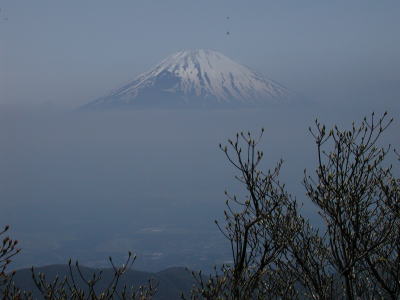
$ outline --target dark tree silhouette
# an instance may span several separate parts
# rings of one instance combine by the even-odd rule
[[[0,242],[1,240],[0,249],[0,287],[8,283],[9,279],[12,274],[8,274],[7,269],[9,265],[11,262],[11,258],[16,255],[20,252],[20,248],[17,248],[18,241],[12,239],[8,236],[6,236],[2,238],[1,237],[4,236],[9,229],[10,228],[7,224],[2,231],[0,231]]]
[[[391,123],[386,114],[376,120],[374,113],[356,126],[354,122],[349,130],[342,130],[335,126],[330,130],[316,120],[315,130],[309,128],[317,146],[317,166],[314,177],[305,172],[304,184],[308,198],[316,205],[325,224],[323,228],[313,228],[307,219],[299,214],[296,201],[285,189],[278,179],[281,162],[272,170],[264,172],[258,168],[264,153],[256,149],[259,139],[252,138],[251,134],[237,134],[234,141],[229,140],[229,146],[220,147],[239,174],[237,178],[247,191],[247,198],[240,200],[233,196],[228,196],[224,227],[219,227],[231,245],[233,263],[223,267],[207,278],[197,274],[198,286],[193,289],[190,298],[195,299],[259,299],[263,298],[276,299],[370,299],[381,298],[400,299],[400,213],[399,179],[394,176],[390,165],[384,165],[391,146],[379,147],[380,137]]]
[[[31,270],[33,280],[43,299],[50,300],[61,300],[70,299],[75,300],[94,299],[98,300],[113,299],[135,299],[142,300],[151,299],[156,292],[156,282],[149,280],[148,285],[136,288],[124,286],[119,286],[120,279],[128,269],[130,269],[136,258],[129,252],[126,262],[121,266],[114,265],[112,258],[108,258],[114,272],[113,276],[105,289],[98,290],[97,285],[102,278],[102,271],[93,274],[89,277],[85,276],[80,267],[77,261],[73,267],[71,259],[68,264],[69,268],[69,274],[63,278],[57,277],[51,281],[46,280],[45,274],[41,273],[36,273],[33,266]],[[22,290],[16,286],[13,280],[16,271],[7,272],[7,269],[11,262],[11,258],[20,252],[20,249],[16,248],[18,242],[5,236],[0,247],[0,298],[6,300],[33,300],[32,292]],[[4,230],[0,232],[0,236],[8,232],[9,226],[6,226]]]

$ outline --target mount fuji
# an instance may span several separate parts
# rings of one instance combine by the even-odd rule
[[[81,108],[88,109],[97,109],[147,107],[175,108],[180,107],[236,107],[275,104],[289,102],[292,93],[287,89],[279,84],[217,52],[212,50],[184,50],[176,53],[168,57],[154,68],[140,75],[134,80],[112,91],[107,95],[86,104]]]

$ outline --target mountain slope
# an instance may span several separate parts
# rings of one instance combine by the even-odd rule
[[[286,102],[290,97],[290,93],[287,89],[242,65],[237,63],[218,52],[210,50],[186,50],[171,55],[153,69],[140,75],[133,81],[113,91],[109,94],[87,104],[84,108],[100,109],[105,108],[142,107],[199,107],[256,105]]]

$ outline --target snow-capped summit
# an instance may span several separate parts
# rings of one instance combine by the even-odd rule
[[[219,52],[211,50],[184,50],[176,53],[168,57],[153,69],[140,75],[133,81],[113,91],[108,95],[87,104],[85,108],[108,108],[134,106],[147,107],[151,106],[158,107],[194,107],[255,105],[284,102],[288,100],[290,92],[282,86],[251,70],[247,67],[237,63]]]

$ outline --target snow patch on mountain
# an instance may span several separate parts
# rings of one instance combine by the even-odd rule
[[[136,104],[146,106],[164,104],[164,106],[180,104],[203,104],[207,105],[246,104],[278,103],[287,101],[290,97],[290,92],[282,86],[223,55],[217,51],[209,50],[184,50],[171,55],[151,70],[138,76],[135,80],[113,91],[108,95],[92,102],[87,106],[106,106]]]

